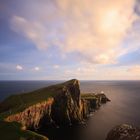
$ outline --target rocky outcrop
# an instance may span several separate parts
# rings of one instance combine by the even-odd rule
[[[101,105],[102,104],[107,102],[110,101],[106,96],[105,94],[100,94],[102,93],[97,94],[93,93],[85,93],[83,94],[82,95],[82,99],[86,101],[88,103],[86,103],[88,107],[86,108],[88,108],[88,112],[94,111],[94,110],[98,109]]]
[[[80,92],[79,81],[74,79],[67,82],[60,84],[52,86],[44,90],[38,90],[42,92],[40,92],[39,91],[40,97],[42,93],[46,93],[45,92],[50,94],[51,92],[52,97],[50,97],[44,101],[42,101],[33,105],[28,106],[27,108],[22,111],[6,117],[5,120],[9,122],[15,121],[21,123],[23,127],[21,128],[26,129],[37,129],[43,126],[53,125],[57,126],[64,125],[69,125],[82,122],[85,118],[87,118],[91,111],[93,111],[98,108],[103,103],[105,103],[110,100],[103,94],[96,94],[92,93],[84,94],[81,96]],[[39,94],[38,93],[34,93],[37,94]]]
[[[110,131],[107,136],[106,140],[140,140],[140,129],[136,127],[126,124],[122,124],[122,125],[117,126]]]

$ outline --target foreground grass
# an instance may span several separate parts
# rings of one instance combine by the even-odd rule
[[[31,131],[27,130],[21,130],[21,125],[19,123],[13,122],[8,122],[0,121],[0,139],[3,140],[48,140],[48,138],[46,137]]]

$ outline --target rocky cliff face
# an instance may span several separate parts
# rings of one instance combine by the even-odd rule
[[[9,122],[15,121],[21,123],[22,125],[22,129],[36,129],[40,127],[38,126],[46,125],[52,121],[51,116],[51,111],[52,105],[54,101],[54,99],[52,98],[50,98],[46,101],[44,101],[40,103],[38,103],[34,105],[29,107],[23,111],[19,113],[12,115],[8,116],[5,120]]]
[[[79,81],[77,80],[72,80],[65,84],[61,92],[54,97],[54,104],[52,106],[52,112],[51,114],[53,119],[56,123],[60,125],[67,124],[72,124],[81,120],[81,113],[80,106],[81,102],[80,98],[80,94]]]
[[[126,124],[122,124],[122,125],[117,126],[110,131],[107,136],[106,140],[140,140],[140,129],[136,127]]]
[[[19,113],[6,117],[5,120],[10,122],[15,121],[16,121],[22,124],[24,130],[25,129],[38,129],[39,127],[46,126],[52,124],[59,125],[69,125],[81,122],[82,121],[88,116],[90,112],[97,108],[103,103],[109,101],[107,97],[103,94],[96,94],[98,95],[92,94],[85,94],[86,96],[81,97],[79,85],[79,81],[74,79],[59,85],[52,86],[50,91],[53,92],[54,95],[46,100],[38,103],[34,105],[30,106]]]

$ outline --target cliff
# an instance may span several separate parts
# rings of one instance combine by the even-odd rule
[[[61,126],[62,125],[70,125],[82,122],[83,120],[87,118],[90,112],[93,111],[98,108],[103,103],[105,103],[110,100],[103,94],[95,94],[91,93],[81,94],[80,92],[79,81],[75,79],[63,83],[51,86],[44,88],[28,93],[16,95],[14,95],[10,97],[3,101],[0,105],[0,115],[3,120],[7,122],[13,122],[13,121],[17,122],[21,124],[23,130],[35,130],[41,127],[46,127],[49,125]]]
[[[38,127],[46,124],[50,122],[51,122],[51,107],[54,100],[53,98],[50,98],[46,101],[44,101],[40,103],[38,103],[27,108],[23,111],[9,116],[5,118],[5,121],[10,122],[14,122],[12,121],[18,122],[22,124],[22,128],[23,130],[30,129],[35,129],[40,128]],[[46,122],[44,124],[43,122],[45,118]]]
[[[122,124],[118,126],[117,126],[110,131],[107,136],[106,140],[140,140],[140,129],[134,126],[126,124]]]

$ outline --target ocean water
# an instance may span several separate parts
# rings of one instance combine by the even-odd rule
[[[41,88],[51,85],[58,83],[60,83],[63,81],[0,81],[0,101],[4,100],[7,97],[13,94],[19,94],[35,90]]]
[[[139,110],[140,104],[140,81],[81,81],[81,91],[84,92],[99,92],[104,91],[104,92],[111,101],[101,106],[100,109],[93,113],[89,119],[88,119],[84,125],[74,126],[66,128],[59,128],[52,130],[53,129],[43,130],[40,133],[45,135],[49,137],[50,140],[105,140],[106,136],[110,129],[111,129],[116,125],[123,123],[126,123],[138,126],[140,127],[140,108]],[[0,85],[0,100],[2,100],[8,96],[15,93],[19,93],[33,90],[53,84],[61,82],[59,81],[18,81],[10,82],[12,81],[2,82],[1,80]]]

